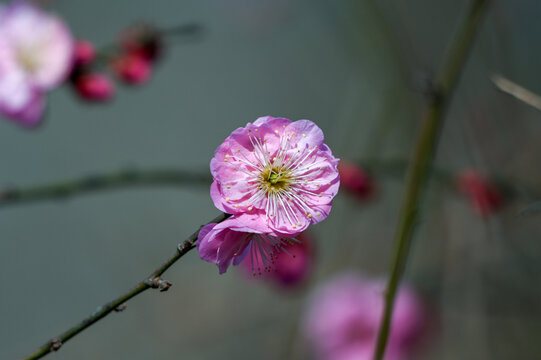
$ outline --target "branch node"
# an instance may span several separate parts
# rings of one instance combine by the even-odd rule
[[[412,82],[412,86],[415,92],[421,93],[424,96],[432,103],[436,103],[440,102],[443,97],[444,93],[444,89],[442,85],[436,80],[433,74],[426,72],[420,72],[415,74]]]
[[[54,338],[50,340],[49,346],[51,351],[57,351],[61,348],[62,344],[61,340],[57,339],[59,338]]]
[[[178,244],[177,249],[180,254],[182,254],[186,252],[192,248],[193,246],[194,245],[187,241],[185,241],[183,242]]]
[[[125,303],[123,303],[119,305],[115,308],[114,309],[115,312],[120,312],[124,311],[127,307],[127,304]]]
[[[159,277],[157,277],[153,278],[147,279],[145,283],[152,288],[158,289],[160,292],[164,292],[168,290],[172,285],[172,283],[166,280],[164,280]]]

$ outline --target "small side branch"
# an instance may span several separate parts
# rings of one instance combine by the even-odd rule
[[[161,278],[161,275],[183,256],[195,247],[199,232],[202,227],[178,245],[174,254],[155,270],[144,280],[135,285],[132,289],[113,300],[97,308],[96,311],[76,325],[50,340],[36,351],[30,355],[24,358],[24,360],[32,360],[41,358],[51,352],[59,350],[66,342],[115,310],[115,312],[123,311],[126,307],[126,302],[143,292],[151,288],[155,288],[162,292],[170,289],[171,283]],[[208,223],[219,223],[231,216],[227,214],[221,214]]]
[[[494,74],[491,79],[495,86],[501,91],[511,96],[540,111],[541,111],[541,96],[540,96],[529,90],[498,74]]]

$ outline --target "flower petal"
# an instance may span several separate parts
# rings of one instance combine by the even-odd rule
[[[214,230],[216,223],[212,223],[204,226],[199,232],[198,239],[196,244],[199,254],[202,259],[206,261],[215,263],[217,260],[217,253],[218,249],[221,244],[220,240],[216,240],[217,236],[217,231]]]

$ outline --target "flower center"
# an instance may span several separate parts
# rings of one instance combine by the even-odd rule
[[[268,181],[272,184],[270,185],[275,185],[278,183],[283,182],[283,180],[281,176],[277,173],[273,171],[272,170],[269,176]]]
[[[33,74],[32,73],[36,72],[39,65],[39,62],[36,57],[33,53],[31,49],[23,48],[22,48],[17,51],[17,60],[23,69],[24,69],[29,73]]]
[[[285,170],[285,171],[275,166],[268,166],[263,169],[259,177],[260,183],[266,191],[267,193],[271,192],[273,193],[278,192],[283,189],[283,190],[287,190],[289,187],[291,182],[291,178],[289,175],[289,171]]]

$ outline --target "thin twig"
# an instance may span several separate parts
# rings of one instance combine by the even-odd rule
[[[145,291],[151,288],[156,288],[162,291],[166,291],[172,284],[160,278],[162,274],[184,255],[195,247],[200,228],[184,241],[178,245],[176,251],[171,257],[144,279],[127,292],[113,300],[97,308],[97,310],[76,325],[57,336],[51,339],[31,355],[27,356],[22,360],[31,360],[38,359],[53,351],[59,350],[66,342],[92,325],[114,311],[121,311],[125,309],[125,303],[132,298]],[[218,223],[227,219],[230,215],[223,213],[208,223]]]
[[[473,0],[467,15],[452,42],[438,77],[435,82],[435,90],[431,95],[426,111],[419,139],[409,167],[406,185],[395,240],[395,251],[391,265],[391,274],[387,286],[385,297],[385,306],[379,330],[375,356],[375,360],[382,360],[384,355],[390,330],[390,326],[397,290],[405,268],[414,229],[418,219],[418,210],[431,163],[446,109],[465,63],[475,36],[478,30],[482,16],[489,0]]]
[[[77,179],[43,185],[17,188],[10,188],[0,191],[0,207],[12,204],[40,201],[40,200],[63,199],[73,196],[86,193],[107,190],[132,187],[149,186],[167,186],[192,185],[209,187],[212,180],[207,171],[203,172],[194,172],[175,169],[158,169],[156,170],[125,170],[102,174],[98,174]]]
[[[181,39],[189,41],[189,40],[198,39],[202,34],[204,30],[204,27],[197,23],[190,23],[188,24],[183,24],[171,27],[165,28],[161,28],[158,30],[161,36],[169,39],[172,38]]]
[[[182,42],[186,43],[200,40],[204,33],[204,27],[197,23],[187,23],[169,27],[158,28],[150,27],[155,32],[156,36],[168,42],[168,44],[174,44]],[[116,58],[124,52],[117,42],[104,45],[99,48],[97,52],[97,58],[96,63],[99,65],[107,65]]]
[[[530,106],[536,109],[541,111],[541,97],[533,92],[525,88],[498,74],[494,74],[491,78],[492,81],[499,90],[512,96]]]

